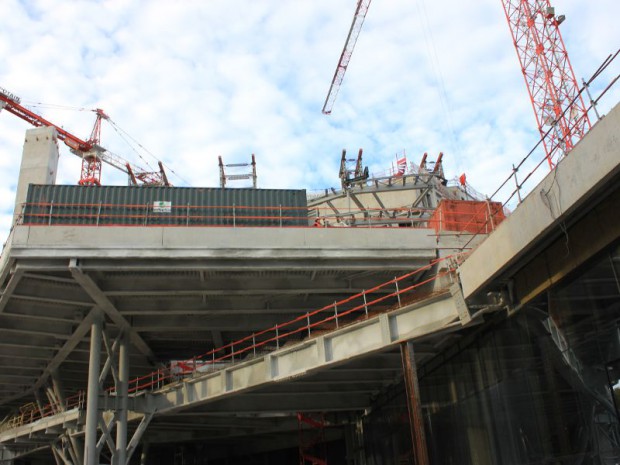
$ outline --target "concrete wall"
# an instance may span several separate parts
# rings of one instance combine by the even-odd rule
[[[51,127],[41,127],[26,131],[16,195],[14,219],[18,217],[22,210],[22,204],[26,201],[26,197],[29,184],[54,184],[56,179],[59,155],[57,143],[57,133],[55,129]]]

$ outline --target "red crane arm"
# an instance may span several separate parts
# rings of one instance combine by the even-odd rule
[[[32,125],[36,127],[46,126],[55,128],[58,134],[58,138],[71,148],[78,151],[85,152],[91,150],[93,145],[77,137],[22,106],[20,104],[17,98],[0,87],[0,102],[0,107],[24,120]]]
[[[154,172],[130,164],[125,160],[99,146],[101,126],[101,119],[110,119],[102,109],[95,110],[97,117],[90,138],[86,141],[72,134],[21,105],[19,97],[0,87],[0,110],[4,109],[36,127],[46,126],[55,128],[59,137],[74,153],[82,158],[82,173],[79,183],[89,185],[99,185],[101,168],[101,161],[131,175],[135,185],[139,179],[143,184],[164,185],[170,185],[160,162],[160,172]]]

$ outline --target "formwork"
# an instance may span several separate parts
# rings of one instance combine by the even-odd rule
[[[83,186],[61,185],[30,185],[22,212],[22,224],[70,225],[75,224],[104,226],[108,225],[133,226],[148,226],[152,225],[173,226],[308,226],[306,190],[223,188],[196,188],[153,186]]]
[[[439,204],[429,221],[429,227],[435,229],[435,231],[450,231],[467,232],[475,234],[482,233],[488,233],[492,231],[506,218],[504,212],[501,202],[481,201],[453,200],[447,200],[443,199]]]

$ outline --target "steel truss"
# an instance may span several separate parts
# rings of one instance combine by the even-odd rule
[[[143,414],[140,423],[128,442],[128,410],[129,354],[129,333],[125,330],[121,330],[115,339],[111,340],[104,328],[104,321],[102,315],[91,324],[91,336],[86,415],[84,453],[84,465],[96,465],[100,463],[99,458],[106,445],[110,455],[112,465],[127,465],[131,458],[143,434],[152,418],[152,414]],[[102,402],[107,396],[107,392],[104,388],[104,382],[111,373],[113,379],[115,396],[112,402]],[[101,370],[102,344],[107,357]]]
[[[502,0],[503,5],[536,118],[539,131],[542,136],[549,166],[553,168],[562,155],[568,153],[590,128],[590,122],[559,28],[564,19],[563,15],[557,15],[549,0]]]

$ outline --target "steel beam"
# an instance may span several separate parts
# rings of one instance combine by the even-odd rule
[[[76,259],[71,259],[69,269],[73,277],[83,288],[86,292],[120,329],[128,331],[131,341],[137,349],[141,352],[152,362],[156,361],[156,356],[139,334],[119,312],[112,303],[99,288],[92,278],[86,274],[78,267]]]
[[[32,388],[37,389],[42,386],[53,371],[57,369],[60,365],[83,339],[91,328],[93,321],[97,318],[101,318],[101,311],[94,306],[82,321],[71,336],[54,356],[49,363]]]
[[[15,289],[23,276],[24,272],[21,268],[17,267],[13,273],[7,284],[0,295],[0,312],[1,314],[4,310]]]
[[[413,344],[410,340],[400,344],[401,351],[403,370],[407,396],[407,402],[411,435],[416,465],[430,465],[427,449],[424,425],[415,358],[414,357]]]

